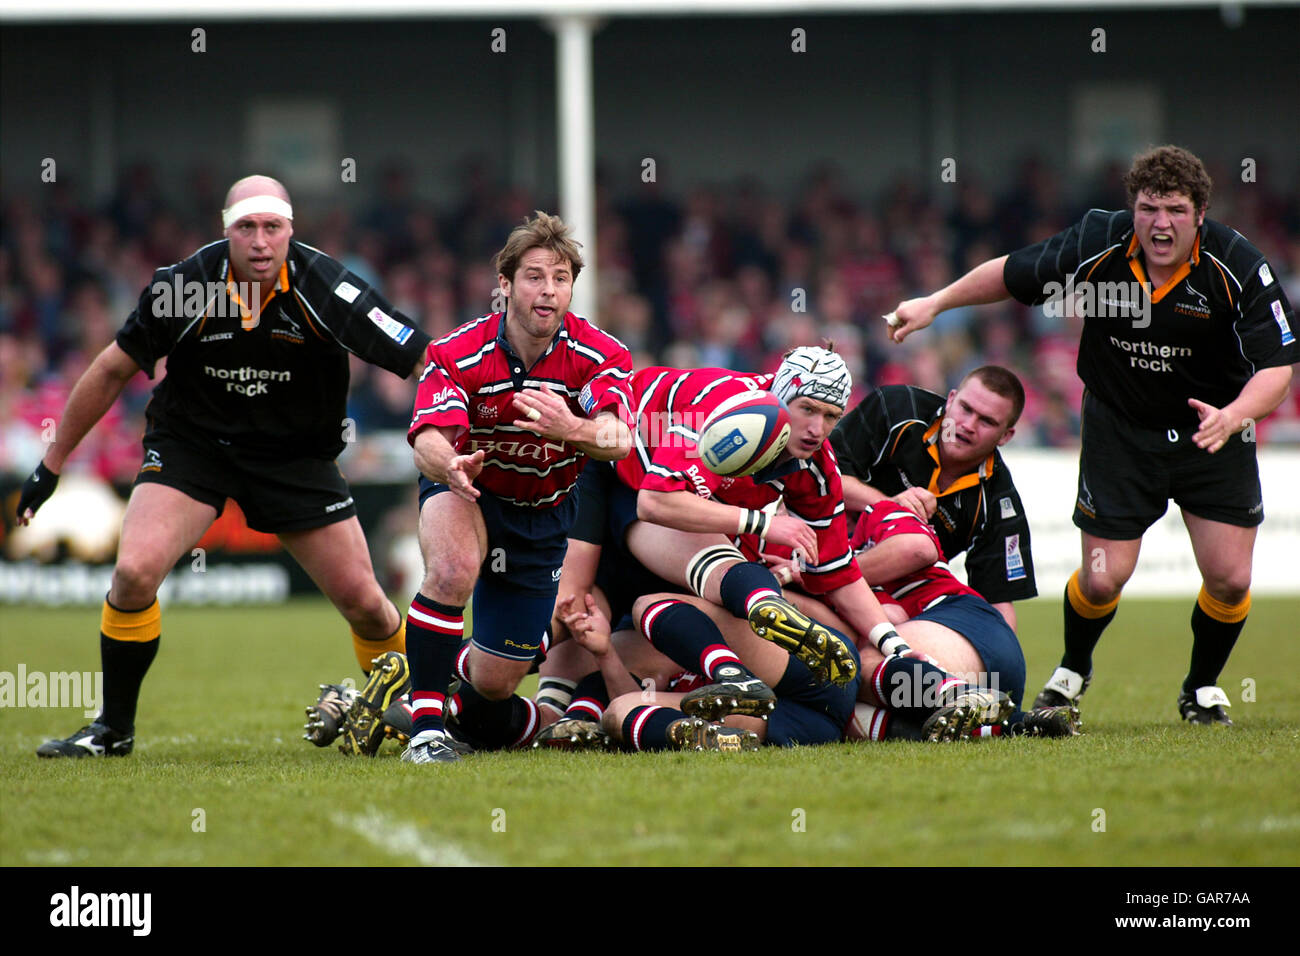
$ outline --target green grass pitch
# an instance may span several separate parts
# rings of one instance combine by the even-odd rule
[[[1233,729],[1185,727],[1176,716],[1175,700],[1188,657],[1191,598],[1175,601],[1126,599],[1098,651],[1096,681],[1083,706],[1086,736],[1064,741],[990,740],[951,745],[865,744],[743,754],[578,754],[529,752],[480,755],[449,768],[401,765],[389,743],[375,760],[349,759],[301,740],[304,707],[314,701],[318,684],[356,673],[345,626],[322,599],[258,609],[177,608],[165,612],[163,646],[143,691],[135,755],[121,760],[41,761],[32,752],[48,736],[64,736],[86,722],[78,709],[0,709],[0,865],[370,865],[431,864],[1126,865],[1295,864],[1300,861],[1300,813],[1294,795],[1300,768],[1300,599],[1259,599],[1221,683],[1233,700]],[[98,669],[95,609],[0,608],[0,672]],[[1059,598],[1043,598],[1019,609],[1032,695],[1059,657]]]

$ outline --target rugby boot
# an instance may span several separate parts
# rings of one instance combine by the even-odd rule
[[[37,756],[44,758],[69,757],[73,758],[115,756],[125,756],[131,753],[134,739],[132,734],[122,734],[96,721],[64,739],[46,741],[36,751]]]
[[[319,747],[326,747],[337,738],[348,710],[359,693],[355,688],[342,684],[322,684],[317,702],[304,710],[308,719],[304,727],[304,738]]]
[[[1076,706],[1090,685],[1092,672],[1085,676],[1067,668],[1058,666],[1042,690],[1034,700],[1032,710],[1049,707],[1068,706]]]
[[[1013,736],[1049,737],[1054,738],[1075,736],[1081,733],[1081,723],[1078,709],[1069,704],[1059,706],[1035,708],[1023,713],[1019,721],[1008,721],[1005,732]]]
[[[748,620],[755,635],[779,645],[811,669],[817,680],[824,683],[828,680],[842,686],[851,682],[857,674],[857,664],[847,645],[837,634],[803,614],[791,603],[780,597],[773,596],[756,601],[748,613]]]
[[[409,666],[405,655],[391,650],[375,658],[368,681],[351,703],[342,725],[339,749],[343,754],[374,757],[385,737],[383,715],[398,698],[410,690]]]
[[[1198,688],[1194,694],[1183,692],[1178,699],[1178,707],[1181,718],[1190,724],[1232,726],[1233,722],[1226,714],[1225,707],[1231,706],[1230,701],[1225,692],[1216,686]]]
[[[562,718],[539,731],[533,742],[533,749],[590,750],[614,751],[619,749],[618,743],[603,730],[599,722],[574,718]]]
[[[1004,692],[982,688],[966,687],[954,690],[948,703],[941,707],[929,716],[922,725],[922,739],[928,741],[958,740],[970,737],[974,728],[1004,723],[1015,710],[1015,705]]]
[[[401,761],[420,764],[459,762],[460,756],[452,747],[444,732],[435,730],[425,731],[413,738],[401,755]]]
[[[688,717],[673,722],[667,729],[667,736],[673,748],[679,750],[738,752],[759,750],[761,744],[756,733],[737,728],[720,726],[698,718]]]
[[[679,706],[684,713],[710,721],[717,721],[730,714],[735,714],[766,719],[776,706],[776,696],[770,687],[756,677],[747,675],[734,665],[718,669],[717,676],[723,679],[716,683],[701,687],[686,694]]]

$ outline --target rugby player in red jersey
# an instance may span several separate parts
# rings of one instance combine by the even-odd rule
[[[420,764],[458,759],[445,737],[443,707],[462,637],[465,604],[474,596],[474,630],[466,665],[469,679],[460,690],[460,729],[479,746],[502,747],[525,743],[538,728],[537,706],[513,694],[539,652],[554,605],[567,534],[578,505],[571,493],[586,457],[613,461],[629,454],[631,437],[616,408],[602,408],[591,418],[577,399],[600,383],[626,381],[632,362],[623,344],[569,311],[573,284],[584,263],[560,218],[540,213],[513,231],[496,258],[499,285],[508,302],[505,312],[485,315],[429,345],[409,434],[421,480],[419,539],[427,573],[408,613],[407,651],[412,687],[413,737],[403,759]]]

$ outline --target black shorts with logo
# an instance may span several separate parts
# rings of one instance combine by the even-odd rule
[[[1078,495],[1073,516],[1074,524],[1088,534],[1111,540],[1133,540],[1139,537],[1165,513],[1170,498],[1185,511],[1198,517],[1240,527],[1255,527],[1263,521],[1262,496],[1253,435],[1244,432],[1231,436],[1219,451],[1211,455],[1192,442],[1196,427],[1160,430],[1135,425],[1089,393],[1084,393]]]
[[[270,533],[310,530],[354,517],[356,508],[348,485],[334,460],[306,457],[279,457],[243,449],[197,433],[183,435],[154,420],[143,441],[144,459],[134,484],[161,483],[222,511],[227,497],[236,500],[253,530]]]

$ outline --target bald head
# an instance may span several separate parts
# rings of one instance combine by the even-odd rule
[[[278,180],[262,175],[251,175],[238,180],[230,187],[225,200],[225,207],[229,208],[242,199],[260,195],[270,195],[290,203],[289,194],[285,188]]]

